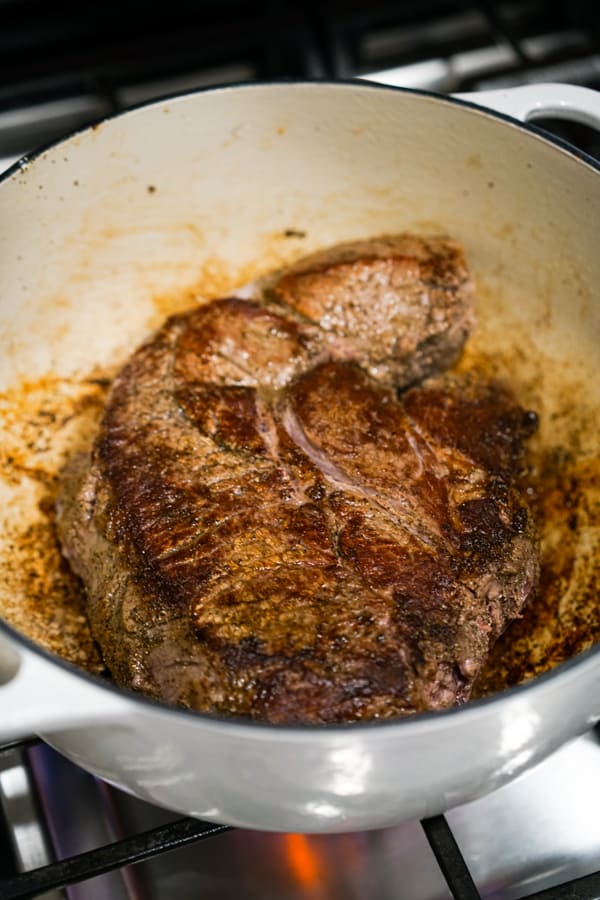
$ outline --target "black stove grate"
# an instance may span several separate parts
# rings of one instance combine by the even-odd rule
[[[480,900],[480,895],[472,878],[470,872],[446,819],[443,814],[423,820],[421,823],[439,866],[454,898],[461,900]]]
[[[54,861],[40,868],[22,872],[8,871],[6,865],[0,866],[0,899],[5,900],[28,900],[42,895],[51,890],[81,883],[89,879],[151,858],[186,845],[216,837],[233,829],[228,826],[187,818],[180,818],[167,824],[129,836],[74,856]],[[481,896],[472,878],[465,860],[445,816],[439,815],[422,820],[421,824],[451,894],[455,900],[481,900]],[[600,871],[522,898],[525,900],[596,900],[600,895]],[[0,754],[16,750],[25,750],[39,741],[35,737],[0,746]],[[0,851],[5,864],[5,852],[1,840],[5,825],[0,814]]]
[[[187,818],[182,818],[166,825],[158,827],[69,858],[57,861],[41,868],[0,879],[0,897],[4,900],[26,900],[40,896],[48,891],[78,883],[128,865],[138,863],[162,853],[177,849],[191,843],[205,840],[230,830],[228,826],[215,824]]]

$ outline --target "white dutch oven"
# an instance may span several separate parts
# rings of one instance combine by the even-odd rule
[[[368,85],[320,83],[230,87],[169,99],[113,118],[18,163],[0,182],[0,281],[1,339],[0,389],[11,391],[22,379],[75,378],[115,367],[157,324],[156,299],[219,278],[219,287],[239,284],[281,262],[335,241],[398,230],[445,231],[463,242],[481,289],[480,334],[501,347],[526,341],[557,368],[567,367],[586,388],[588,405],[598,402],[600,172],[596,164],[517,121],[543,114],[564,115],[599,127],[600,95],[581,88],[549,85],[474,96],[469,100],[501,110],[499,114],[464,101]],[[213,821],[274,830],[324,832],[374,828],[436,813],[496,788],[588,728],[600,717],[600,648],[594,648],[528,684],[457,710],[400,721],[335,727],[279,727],[220,719],[164,707],[113,687],[52,656],[0,622],[0,739],[36,732],[79,765],[152,802]],[[11,498],[10,485],[2,495],[11,515],[27,517],[27,502]]]

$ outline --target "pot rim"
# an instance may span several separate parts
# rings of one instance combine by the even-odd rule
[[[90,685],[110,692],[154,712],[231,729],[266,733],[270,731],[275,735],[292,734],[307,734],[316,739],[350,733],[365,733],[373,730],[410,729],[414,732],[428,729],[433,724],[468,716],[509,701],[530,696],[565,678],[568,674],[586,667],[595,667],[596,658],[600,658],[600,642],[538,676],[485,697],[469,701],[464,705],[397,718],[322,725],[312,724],[277,724],[250,719],[240,716],[227,716],[176,707],[108,681],[52,653],[7,623],[0,616],[0,632],[17,644],[63,670],[67,674],[81,678]],[[168,94],[139,103],[125,110],[112,113],[41,146],[23,156],[0,174],[0,184],[31,165],[36,159],[74,137],[82,135],[110,121],[162,103],[200,94],[259,88],[291,89],[310,86],[345,90],[350,88],[416,95],[439,102],[469,109],[482,116],[493,118],[533,135],[600,173],[600,162],[563,139],[551,134],[529,122],[524,122],[509,115],[464,99],[431,91],[381,84],[360,79],[318,80],[301,79],[279,79],[215,85]]]
[[[481,106],[477,102],[465,99],[465,95],[443,94],[428,90],[389,85],[356,78],[352,79],[290,79],[260,80],[245,82],[235,82],[196,88],[165,94],[133,105],[124,110],[114,112],[94,120],[89,124],[73,130],[59,138],[47,142],[26,153],[0,174],[0,183],[11,178],[14,174],[28,167],[39,157],[75,137],[79,137],[111,121],[163,103],[197,95],[263,88],[283,89],[301,87],[308,87],[345,90],[350,88],[411,95],[427,98],[443,104],[448,104],[469,109],[481,115],[497,119],[535,136],[539,139],[554,146],[600,173],[600,161],[563,139],[537,126],[530,121],[524,121],[490,107]],[[476,96],[478,92],[473,90],[472,96]],[[532,92],[536,85],[531,85]]]

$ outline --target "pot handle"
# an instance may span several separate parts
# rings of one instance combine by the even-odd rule
[[[568,84],[548,83],[528,85],[504,89],[467,93],[453,94],[455,98],[480,106],[489,108],[525,122],[544,117],[558,118],[581,123],[600,130],[600,92],[584,87]]]
[[[0,633],[0,744],[35,734],[49,734],[64,728],[83,726],[101,721],[112,721],[125,715],[131,716],[131,701],[107,687],[70,670],[66,664],[58,663],[23,645],[16,639],[12,639],[9,631],[2,629]]]

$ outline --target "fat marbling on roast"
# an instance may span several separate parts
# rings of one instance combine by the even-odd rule
[[[457,357],[472,326],[473,288],[461,248],[452,240],[401,235],[341,245],[291,266],[259,299],[223,298],[168,319],[158,333],[134,353],[115,380],[91,455],[73,460],[65,471],[58,505],[60,538],[66,555],[86,586],[88,619],[115,682],[169,702],[198,710],[283,723],[327,723],[391,717],[464,703],[493,642],[533,594],[540,560],[534,523],[515,482],[535,416],[522,410],[505,387],[466,375],[441,374]]]

